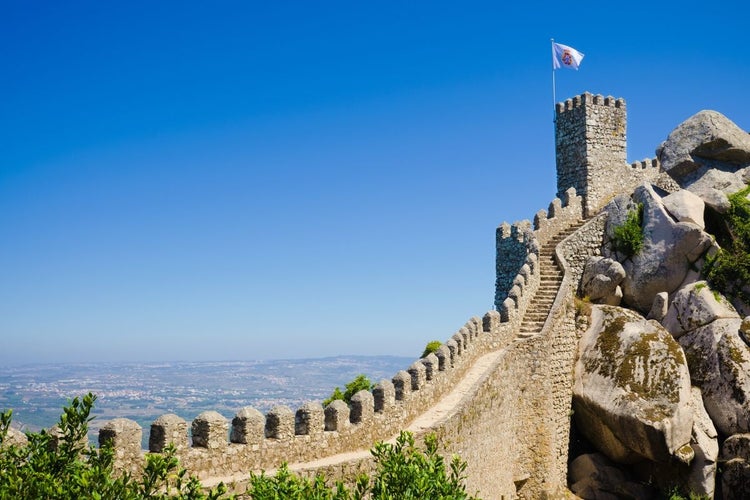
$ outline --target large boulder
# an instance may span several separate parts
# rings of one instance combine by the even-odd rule
[[[726,196],[743,188],[748,179],[750,162],[750,136],[722,114],[715,111],[704,110],[696,114],[678,126],[657,150],[657,155],[663,168],[682,188],[687,189],[701,197],[708,206],[721,213],[725,212],[729,205]]]
[[[690,222],[704,229],[705,227],[704,217],[705,203],[699,196],[687,190],[682,189],[666,196],[662,200],[664,206],[668,213],[678,222]]]
[[[702,402],[702,396],[699,388],[693,387],[691,391],[691,399],[690,403],[694,416],[690,445],[694,452],[694,457],[689,464],[677,461],[663,462],[644,461],[633,466],[631,470],[643,481],[656,486],[663,491],[668,491],[678,484],[682,485],[693,494],[702,497],[713,498],[716,482],[717,465],[719,450],[717,432],[706,411]]]
[[[662,321],[662,325],[677,339],[687,332],[706,325],[717,319],[724,318],[739,318],[738,314],[729,301],[722,295],[711,290],[705,281],[699,281],[687,285],[676,292],[668,309],[667,314]]]
[[[723,462],[722,485],[722,497],[727,500],[739,498],[750,498],[750,434],[737,434],[729,437],[724,441],[721,451],[721,461]]]
[[[750,136],[725,116],[715,111],[704,110],[697,113],[683,122],[670,133],[667,139],[657,150],[657,155],[663,168],[673,178],[679,182],[687,178],[708,161],[718,161],[739,167],[750,165]]]
[[[623,295],[619,290],[619,285],[625,277],[625,271],[622,266],[618,261],[600,256],[590,256],[586,262],[581,280],[581,289],[584,296],[588,296],[590,300],[596,303],[601,302],[611,305],[619,305],[619,299]]]
[[[693,414],[690,404],[690,377],[683,351],[669,333],[657,321],[648,321],[633,311],[613,306],[593,306],[590,328],[584,333],[579,344],[579,355],[575,366],[573,400],[574,414],[578,428],[599,450],[613,460],[620,463],[633,463],[646,458],[653,461],[667,461],[673,458],[687,462],[692,458],[693,452],[689,445],[693,423]]]
[[[705,408],[717,429],[724,435],[750,432],[750,350],[740,337],[739,332],[742,320],[738,318],[717,319],[706,325],[685,333],[678,340],[684,351],[687,359],[693,384],[701,388]]]
[[[624,302],[646,315],[649,312],[657,294],[664,291],[671,293],[684,283],[686,278],[695,264],[712,244],[711,236],[693,222],[676,222],[667,212],[659,196],[650,185],[641,185],[634,191],[633,198],[635,202],[643,204],[643,245],[641,251],[622,262],[627,275],[621,284]]]

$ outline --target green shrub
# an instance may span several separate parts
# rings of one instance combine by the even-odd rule
[[[477,500],[467,494],[464,486],[466,463],[455,455],[447,468],[442,456],[437,453],[437,439],[434,434],[426,436],[424,452],[416,447],[413,434],[402,431],[394,444],[379,442],[370,450],[376,462],[376,474],[371,478],[365,475],[359,477],[354,488],[350,489],[341,482],[328,486],[324,477],[319,475],[312,479],[299,477],[289,471],[284,463],[274,476],[252,474],[248,492],[254,500],[274,500],[278,499],[301,500],[315,499],[320,500],[360,500],[366,498],[374,500],[420,500],[424,499],[439,500]]]
[[[613,235],[613,243],[615,250],[624,254],[629,257],[637,254],[642,249],[644,236],[642,227],[643,217],[643,205],[641,202],[636,210],[628,212],[626,219],[624,223],[614,228]]]
[[[113,471],[113,451],[108,445],[98,449],[87,444],[86,438],[95,396],[89,393],[81,399],[76,398],[64,409],[59,422],[60,436],[55,447],[51,433],[44,430],[38,433],[27,433],[28,444],[21,446],[5,443],[12,416],[11,410],[0,414],[0,499],[78,499],[125,500],[174,498],[179,499],[219,499],[227,491],[223,484],[205,493],[197,478],[186,477],[186,470],[179,468],[174,448],[168,448],[165,454],[148,454],[141,478],[135,479],[128,475],[116,475]]]
[[[354,395],[361,390],[372,390],[375,386],[366,375],[361,374],[345,385],[345,391],[341,392],[340,388],[336,387],[330,397],[323,401],[323,405],[326,406],[334,400],[342,400],[349,404]]]
[[[395,444],[377,443],[371,452],[376,459],[377,470],[372,482],[371,498],[379,500],[394,499],[416,499],[469,500],[474,498],[466,493],[464,473],[468,465],[454,454],[449,465],[450,473],[446,472],[446,467],[443,457],[437,453],[438,444],[436,435],[432,434],[425,436],[425,452],[415,447],[413,434],[402,431]]]
[[[750,192],[750,186],[729,196],[730,208],[724,216],[731,238],[726,242],[725,247],[721,249],[711,258],[706,259],[706,263],[703,268],[702,273],[712,287],[731,298],[739,298],[745,302],[750,302],[750,294],[743,289],[750,281],[750,202],[745,198]]]
[[[365,475],[360,477],[353,492],[339,481],[333,487],[329,487],[324,476],[319,474],[312,479],[295,475],[289,471],[287,463],[283,463],[274,476],[268,476],[263,472],[256,474],[251,472],[249,486],[247,492],[253,500],[344,500],[363,499],[369,483],[369,477]]]
[[[433,340],[433,341],[428,342],[421,356],[422,359],[432,353],[434,353],[442,346],[442,342],[441,342],[437,340]]]

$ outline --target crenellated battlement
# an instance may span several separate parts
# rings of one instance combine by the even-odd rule
[[[556,112],[559,114],[581,107],[594,105],[599,106],[620,108],[624,110],[626,106],[625,100],[621,98],[615,98],[611,96],[604,97],[604,96],[600,94],[594,95],[586,92],[578,96],[568,99],[563,102],[556,104]]]
[[[239,409],[231,422],[215,410],[203,412],[190,423],[173,414],[160,415],[151,425],[148,452],[160,453],[170,444],[175,445],[181,464],[202,479],[220,476],[229,476],[237,472],[276,468],[283,462],[310,462],[321,458],[368,448],[375,442],[390,439],[433,405],[456,385],[478,357],[508,344],[512,338],[511,326],[502,326],[498,311],[489,311],[483,318],[473,317],[447,340],[435,353],[419,359],[389,379],[380,380],[371,391],[359,391],[348,404],[337,399],[325,407],[319,402],[308,402],[295,410],[283,405],[273,407],[265,414],[250,406]],[[146,450],[141,450],[142,429],[135,421],[120,418],[111,421],[100,429],[99,444],[111,443],[115,449],[117,469],[135,472],[144,464]]]
[[[527,219],[510,224],[503,222],[496,230],[496,273],[495,308],[499,311],[504,319],[511,315],[510,308],[523,314],[527,305],[522,298],[535,292],[533,276],[540,248],[549,242],[553,236],[583,218],[582,198],[577,196],[574,188],[570,188],[563,193],[562,198],[556,198],[551,201],[547,211],[541,210],[535,214],[533,225]]]
[[[634,162],[630,164],[631,169],[636,170],[641,169],[639,170],[653,169],[657,170],[660,174],[661,165],[656,157],[651,159],[645,159],[640,161]]]

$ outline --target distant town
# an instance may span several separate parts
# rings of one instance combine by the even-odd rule
[[[0,411],[13,408],[13,426],[22,430],[35,431],[53,426],[58,420],[63,406],[73,398],[91,392],[97,396],[93,414],[95,418],[90,425],[89,440],[96,442],[99,428],[108,420],[122,416],[137,421],[144,429],[143,444],[147,444],[150,425],[160,415],[173,412],[190,423],[200,412],[213,409],[230,419],[244,406],[251,406],[264,413],[275,405],[286,405],[294,409],[306,401],[322,400],[330,395],[335,386],[342,387],[359,374],[365,374],[374,382],[391,377],[414,361],[410,358],[389,356],[339,356],[329,358],[261,361],[52,364],[0,367]]]

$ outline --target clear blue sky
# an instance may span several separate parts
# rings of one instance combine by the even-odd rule
[[[499,222],[530,218],[555,196],[550,37],[586,54],[580,70],[557,72],[557,100],[587,91],[626,98],[629,106],[629,160],[645,159],[678,123],[701,109],[717,109],[745,129],[750,128],[750,60],[744,3],[694,9],[686,2],[619,3],[614,8],[599,3],[459,2],[19,2],[3,3],[0,24],[0,365],[31,362],[105,360],[209,360],[308,357],[341,354],[418,355],[427,341],[447,338],[470,317],[491,309],[494,283],[494,231]]]

